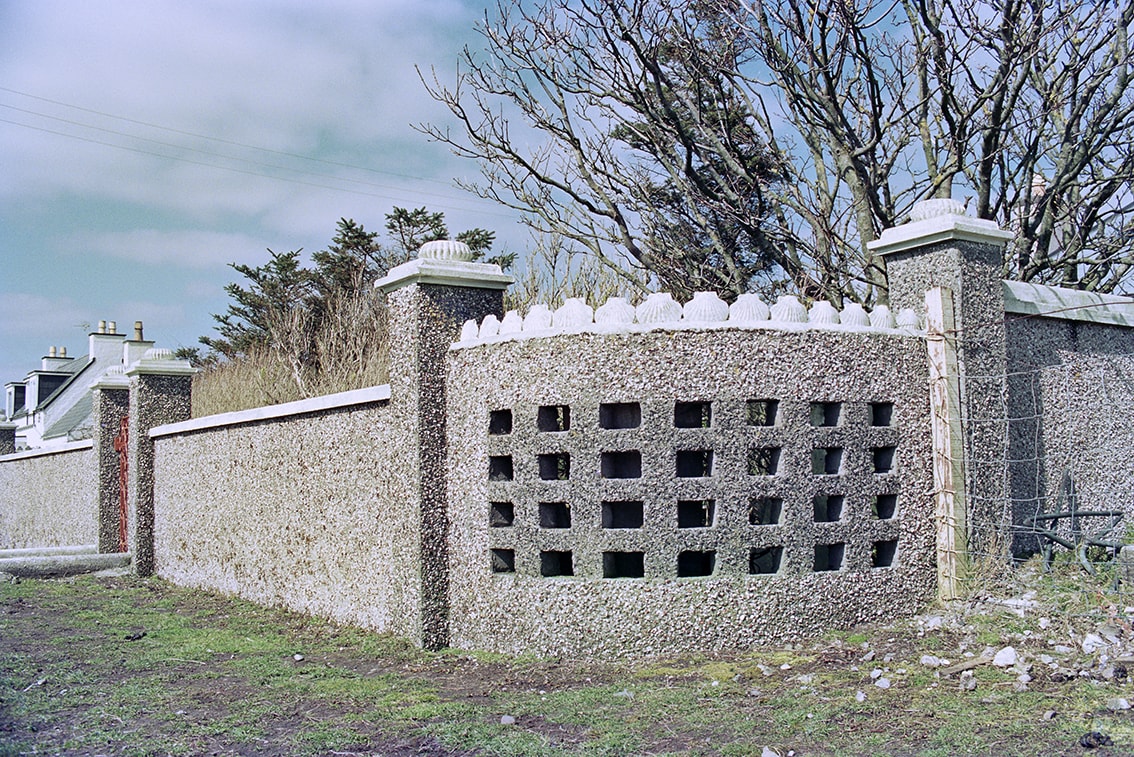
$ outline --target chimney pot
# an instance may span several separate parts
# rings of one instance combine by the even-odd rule
[[[49,349],[48,353],[48,357],[52,358],[56,357],[56,347],[54,346],[50,346]]]
[[[67,348],[64,346],[59,348],[59,357],[63,358],[67,357]]]
[[[135,341],[144,341],[143,330],[143,321],[138,320],[134,322],[134,337],[133,337]]]
[[[107,325],[105,320],[100,320],[98,323],[97,333],[101,334],[105,334]]]
[[[117,334],[117,330],[116,321],[109,321],[107,325],[109,335],[110,334]]]

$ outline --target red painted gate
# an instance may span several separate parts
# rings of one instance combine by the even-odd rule
[[[128,461],[129,417],[124,415],[121,419],[120,429],[113,442],[113,448],[118,454],[119,500],[119,519],[118,552],[126,552],[128,548],[127,529],[128,483]]]

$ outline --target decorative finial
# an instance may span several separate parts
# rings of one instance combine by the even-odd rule
[[[424,243],[418,250],[418,257],[422,259],[439,260],[447,260],[461,262],[473,261],[473,253],[466,243],[455,240],[436,240]]]

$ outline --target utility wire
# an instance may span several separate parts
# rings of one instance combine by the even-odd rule
[[[0,91],[103,117],[182,135],[229,145],[323,164],[409,179],[434,183],[449,187],[448,182],[340,162],[323,159],[301,154],[282,151],[187,131],[78,106],[0,86]]]

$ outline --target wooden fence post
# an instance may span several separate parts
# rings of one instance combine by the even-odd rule
[[[953,294],[949,288],[937,287],[926,292],[927,335],[933,450],[933,472],[936,516],[938,593],[941,600],[959,599],[959,581],[967,556],[967,539],[966,496],[963,439],[961,423],[960,386],[956,345]]]

